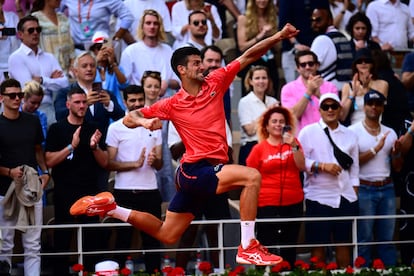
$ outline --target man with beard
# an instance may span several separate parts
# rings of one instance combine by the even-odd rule
[[[106,141],[108,148],[108,170],[115,171],[115,177],[114,196],[119,204],[137,210],[148,212],[161,219],[161,195],[158,189],[155,170],[159,170],[162,166],[162,145],[161,130],[151,131],[143,127],[133,128],[129,128],[123,124],[123,118],[109,125]],[[123,91],[124,103],[129,112],[144,107],[145,99],[144,89],[140,86],[134,85],[130,85]],[[116,248],[119,250],[125,250],[136,249],[132,246],[133,228],[129,227],[122,227],[117,232],[117,237]],[[160,265],[160,253],[145,253],[145,259],[146,269],[148,273],[153,273],[155,269],[159,269]],[[145,233],[141,232],[143,249],[154,249],[160,247],[160,242],[154,238]],[[119,263],[124,263],[126,260],[119,260]]]
[[[71,217],[67,210],[79,197],[100,191],[99,182],[99,171],[107,166],[107,155],[104,149],[104,141],[100,141],[102,134],[96,125],[85,119],[88,108],[88,97],[82,89],[76,87],[68,92],[66,105],[69,111],[69,115],[63,119],[51,125],[47,135],[46,146],[46,162],[49,168],[53,168],[52,175],[54,182],[54,200],[55,224],[99,223],[99,217]],[[70,246],[73,229],[56,229],[54,235],[54,248],[56,252],[66,252]],[[101,232],[88,227],[84,234],[85,241],[83,250],[87,251],[99,249],[99,244],[105,248],[103,241],[107,239],[101,236]],[[54,261],[55,268],[54,275],[69,275],[69,261],[67,256],[63,257],[57,257]],[[89,272],[93,267],[99,257],[91,257],[85,257],[85,266]]]
[[[324,7],[322,8],[317,8],[313,10],[311,19],[313,32],[320,34],[312,41],[311,49],[317,56],[320,63],[319,71],[321,75],[325,80],[334,82],[340,92],[344,84],[352,79],[352,72],[351,67],[353,60],[353,53],[351,43],[339,30],[334,27],[332,14],[329,8]]]
[[[320,119],[319,106],[319,99],[321,95],[328,92],[337,94],[337,89],[334,84],[325,80],[318,74],[319,64],[318,58],[315,53],[309,50],[305,50],[296,53],[295,57],[296,69],[300,76],[295,80],[284,85],[281,91],[281,98],[282,106],[289,108],[298,120],[297,133],[305,126],[316,122]]]

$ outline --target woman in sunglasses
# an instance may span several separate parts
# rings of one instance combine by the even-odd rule
[[[379,79],[377,73],[373,58],[372,57],[371,50],[367,48],[364,48],[357,51],[352,66],[353,78],[351,82],[347,83],[343,86],[341,99],[342,111],[340,118],[344,125],[350,125],[361,121],[365,116],[363,109],[363,99],[365,94],[371,89],[377,90],[387,98],[389,85],[386,81]]]
[[[300,178],[300,171],[305,171],[305,158],[299,142],[295,137],[295,120],[294,116],[287,108],[281,107],[274,107],[267,110],[260,118],[258,124],[258,129],[259,143],[254,146],[246,161],[247,166],[255,168],[259,171],[262,177],[262,182],[259,193],[258,202],[257,218],[295,217],[299,217],[303,215],[303,203],[304,195]],[[258,223],[256,228],[257,230],[257,238],[261,240],[265,246],[289,244],[296,244],[298,238],[300,226],[300,222],[290,222],[286,223]],[[296,248],[282,248],[280,253],[287,262],[293,267],[296,259]]]

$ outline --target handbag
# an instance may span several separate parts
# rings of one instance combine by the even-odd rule
[[[334,155],[337,160],[339,164],[343,169],[347,170],[352,166],[353,162],[353,160],[351,156],[341,150],[334,142],[330,135],[328,127],[326,127],[325,126],[324,131],[328,137],[329,140],[333,147]]]

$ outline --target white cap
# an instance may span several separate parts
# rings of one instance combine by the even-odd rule
[[[98,43],[104,43],[108,41],[109,37],[109,35],[104,31],[96,31],[93,36],[92,38],[92,42],[93,44]]]
[[[341,102],[337,94],[333,93],[324,93],[326,94],[322,94],[319,100],[319,108],[323,102],[328,99],[331,99],[335,101],[340,104]]]
[[[119,271],[119,265],[117,262],[111,261],[103,261],[101,262],[96,264],[95,267],[95,275],[99,275],[112,276],[119,275],[118,269]]]

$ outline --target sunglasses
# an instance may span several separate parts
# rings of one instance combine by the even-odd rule
[[[361,64],[363,63],[368,64],[372,64],[373,62],[373,60],[368,58],[362,58],[358,59],[355,63],[357,64]]]
[[[384,104],[384,102],[383,101],[375,100],[367,100],[369,101],[365,102],[365,105],[372,106],[383,106]]]
[[[21,99],[24,97],[24,93],[22,92],[16,92],[18,93],[14,92],[16,93],[2,93],[3,96],[7,96],[11,99],[13,100],[16,99],[17,96],[20,100]]]
[[[323,104],[319,107],[324,111],[328,111],[330,109],[334,110],[338,110],[340,106],[338,103],[335,103],[331,104]]]
[[[299,63],[299,66],[302,68],[306,68],[306,66],[312,67],[315,66],[316,62],[312,61],[307,62]]]
[[[322,20],[322,18],[320,17],[312,17],[311,20],[311,22],[320,23]]]
[[[33,28],[35,27],[28,28],[27,30],[29,34],[33,34],[35,30],[39,35],[41,33],[42,29],[42,27],[38,26],[40,27]]]
[[[200,20],[202,21],[195,20],[194,22],[193,20],[193,25],[196,26],[198,26],[201,22],[201,25],[206,25],[207,24],[207,20]]]
[[[161,73],[158,71],[154,71],[146,70],[148,71],[144,71],[143,76],[143,78],[152,77],[159,78],[161,77]]]

